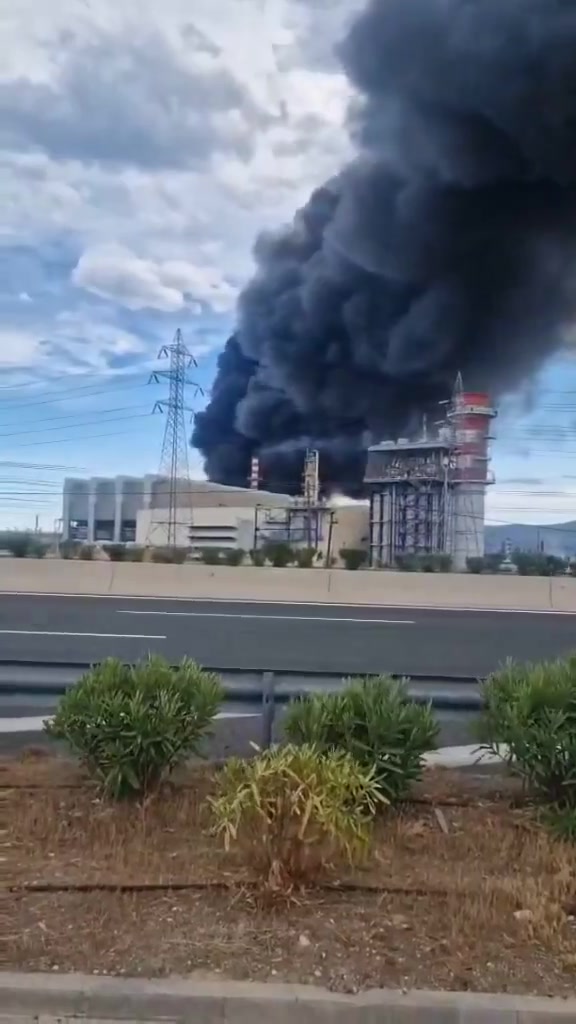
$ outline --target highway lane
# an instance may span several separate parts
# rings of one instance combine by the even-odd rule
[[[377,672],[460,675],[485,675],[509,657],[525,660],[549,658],[576,650],[576,615],[460,611],[408,608],[308,605],[115,598],[56,597],[40,595],[0,595],[0,659],[64,662],[91,662],[112,655],[131,661],[153,650],[174,661],[189,655],[204,664],[226,668],[285,669],[350,673]]]

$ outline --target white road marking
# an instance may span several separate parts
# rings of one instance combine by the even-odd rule
[[[0,734],[14,734],[28,732],[42,732],[45,721],[51,721],[53,716],[34,717],[0,718]],[[259,713],[245,712],[221,712],[215,716],[220,719],[259,718]]]
[[[488,605],[471,606],[451,605],[425,605],[405,604],[386,601],[378,603],[288,600],[264,598],[209,598],[177,596],[156,596],[72,593],[67,593],[24,591],[0,591],[0,599],[4,596],[35,598],[47,598],[105,600],[171,603],[208,604],[273,605],[319,608],[327,608],[394,609],[416,611],[425,611],[524,615],[565,616],[572,617],[576,616],[576,610],[535,609],[492,607]]]
[[[121,634],[109,633],[74,632],[54,631],[19,630],[0,629],[0,634],[9,635],[44,636],[75,637],[117,638],[167,640],[166,635]]]
[[[373,619],[353,617],[311,616],[269,614],[241,613],[160,611],[156,610],[147,611],[116,609],[117,613],[138,616],[156,616],[240,619],[265,620],[278,620],[284,622],[299,621],[341,623],[362,623],[376,625],[388,624],[415,625],[415,620],[391,619]]]

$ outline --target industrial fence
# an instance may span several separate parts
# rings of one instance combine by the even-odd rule
[[[260,746],[267,747],[272,742],[278,711],[290,701],[313,692],[332,692],[342,688],[350,677],[323,671],[299,671],[249,668],[233,669],[216,666],[204,666],[207,670],[218,674],[223,681],[225,702],[240,709],[240,713],[260,718]],[[29,700],[60,698],[90,668],[91,664],[0,660],[0,718],[2,714],[2,706],[16,701],[21,704]],[[481,679],[474,677],[458,677],[431,675],[404,675],[392,674],[391,678],[405,681],[409,697],[419,703],[430,703],[436,712],[461,713],[469,715],[479,712],[482,706]]]

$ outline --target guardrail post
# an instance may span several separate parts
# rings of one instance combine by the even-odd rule
[[[275,677],[274,673],[270,671],[265,671],[262,677],[262,712],[261,725],[262,729],[261,742],[262,749],[268,749],[272,742],[272,735],[275,716]]]

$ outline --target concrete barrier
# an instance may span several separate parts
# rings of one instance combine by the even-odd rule
[[[295,1024],[375,1024],[558,1024],[576,1021],[576,1000],[462,993],[373,990],[354,995],[341,995],[310,986],[226,982],[222,980],[199,982],[177,979],[142,980],[73,975],[0,974],[0,1024],[56,1024],[81,1017],[84,1024],[110,1024],[114,1021],[146,1022],[198,1022],[202,1024]]]
[[[576,612],[576,578],[475,576],[463,574],[419,574],[373,571],[282,569],[246,567],[215,567],[191,564],[177,566],[140,563],[85,562],[52,559],[24,560],[6,558],[0,561],[0,592],[202,599],[384,606]]]

